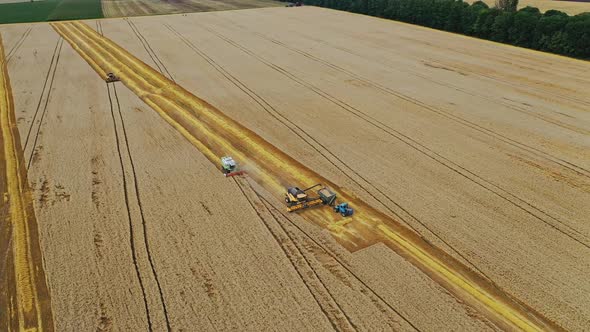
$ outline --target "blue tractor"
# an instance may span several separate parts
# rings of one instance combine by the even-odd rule
[[[340,213],[343,217],[352,216],[354,212],[354,210],[348,206],[348,203],[344,202],[334,206],[334,210],[336,213]]]

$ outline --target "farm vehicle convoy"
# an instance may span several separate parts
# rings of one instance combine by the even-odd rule
[[[347,202],[336,203],[337,195],[327,187],[326,187],[321,184],[316,184],[312,186],[304,189],[295,186],[286,188],[285,201],[288,213],[321,205],[333,207],[335,213],[340,213],[343,217],[352,216],[354,213],[354,209],[349,206]],[[232,157],[228,156],[221,157],[221,169],[225,177],[231,177],[246,174],[246,171],[238,169],[238,165]],[[317,196],[312,196],[308,194],[312,189],[320,187],[317,191]]]
[[[303,190],[296,186],[286,188],[285,198],[285,202],[287,206],[287,211],[292,212],[309,208],[321,205],[325,205],[333,207],[335,213],[340,213],[343,217],[352,216],[354,213],[354,209],[350,207],[347,202],[336,203],[336,193],[321,184],[316,184]],[[246,171],[238,169],[238,165],[234,159],[230,156],[225,156],[221,158],[221,169],[225,177],[231,177],[241,175],[245,175]],[[119,77],[110,71],[105,78],[106,83],[112,83],[120,81]],[[316,187],[321,187],[317,192],[318,196],[311,196],[307,193]]]

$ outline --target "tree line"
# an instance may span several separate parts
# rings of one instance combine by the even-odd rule
[[[538,50],[585,59],[590,59],[590,13],[584,13],[572,16],[560,11],[552,10],[542,13],[537,8],[527,7],[517,10],[518,0],[499,0],[496,6],[492,8],[482,1],[475,2],[471,5],[460,0],[306,0],[306,4],[353,12],[420,25],[428,27]]]

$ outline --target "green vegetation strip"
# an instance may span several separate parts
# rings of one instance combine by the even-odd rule
[[[477,1],[471,5],[461,0],[306,0],[306,4],[363,14],[415,24],[432,28],[476,37],[532,49],[585,59],[590,59],[590,13],[584,13],[573,16],[554,10],[550,10],[544,13],[533,7],[526,7],[516,11],[518,0],[499,0],[498,5],[502,8],[490,8],[485,2]]]
[[[104,18],[101,5],[101,0],[42,0],[38,1],[0,4],[0,24],[9,23],[15,23],[36,22],[83,19]]]

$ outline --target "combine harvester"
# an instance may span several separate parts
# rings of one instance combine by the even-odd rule
[[[335,206],[336,198],[336,194],[326,187],[323,187],[317,191],[318,195],[317,197],[312,197],[307,194],[307,192],[314,188],[321,186],[321,184],[317,184],[304,190],[297,187],[288,187],[285,196],[285,201],[287,205],[287,211],[292,212],[320,205],[334,206],[334,212],[339,212],[343,217],[350,216],[354,213],[353,209],[348,207],[348,203],[342,203]]]
[[[115,73],[109,72],[111,73],[108,73],[105,79],[105,82],[108,83],[112,83],[120,81],[119,77],[114,74]]]
[[[237,169],[237,164],[232,157],[228,156],[225,156],[221,158],[221,169],[225,177],[229,177],[246,174],[246,172],[242,170],[241,171]]]
[[[336,194],[326,187],[324,186],[317,191],[318,195],[317,197],[310,197],[307,192],[317,187],[323,186],[320,183],[303,190],[297,187],[288,187],[285,196],[285,201],[287,205],[287,211],[292,212],[320,205],[333,206],[336,213],[340,213],[344,217],[353,215],[354,210],[348,206],[348,203],[344,203],[336,204]],[[232,157],[228,156],[221,157],[221,169],[225,177],[229,177],[246,174],[246,172],[242,170],[238,170],[238,165]]]

